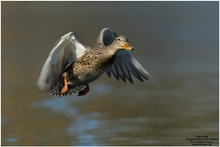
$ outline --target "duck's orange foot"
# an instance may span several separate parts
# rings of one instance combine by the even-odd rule
[[[82,90],[78,92],[78,96],[82,96],[86,94],[90,91],[89,85],[87,84],[85,88]]]
[[[61,90],[61,94],[63,94],[67,92],[68,91],[67,78],[66,79],[67,74],[66,71],[63,75],[64,81],[64,85]]]

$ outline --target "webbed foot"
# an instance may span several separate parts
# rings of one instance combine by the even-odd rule
[[[68,91],[67,78],[66,79],[67,73],[65,71],[63,75],[64,81],[64,85],[61,90],[61,94],[63,94],[67,92]]]
[[[90,91],[89,84],[87,84],[85,88],[82,90],[78,92],[78,96],[82,96],[86,94]]]

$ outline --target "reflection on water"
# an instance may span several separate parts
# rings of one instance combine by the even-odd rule
[[[33,107],[48,108],[59,116],[60,115],[67,117],[70,121],[70,125],[66,128],[65,133],[75,138],[69,142],[69,144],[80,145],[113,145],[117,144],[124,145],[168,145],[172,144],[181,145],[190,145],[190,143],[184,139],[200,134],[207,134],[211,137],[216,137],[217,133],[218,123],[216,116],[218,113],[218,104],[214,104],[216,95],[214,91],[218,90],[217,89],[218,82],[215,82],[219,75],[215,74],[209,80],[200,81],[200,77],[188,76],[186,80],[185,77],[172,77],[174,81],[167,81],[168,77],[163,77],[157,82],[152,82],[149,91],[145,91],[139,87],[135,90],[129,89],[134,92],[129,93],[119,92],[115,95],[113,91],[110,97],[106,94],[98,94],[94,97],[87,96],[83,98],[68,98],[64,97],[58,98],[52,98],[40,102],[34,103]],[[103,88],[102,84],[95,84],[93,89]],[[125,87],[116,86],[114,90],[118,89],[122,92]],[[210,93],[200,90],[206,88]],[[177,78],[182,82],[176,82]],[[62,119],[57,121],[63,123]],[[159,91],[155,94],[154,90]],[[120,96],[121,94],[125,95],[124,97]],[[186,85],[194,85],[193,87]],[[139,95],[135,93],[143,93]],[[218,141],[214,143],[217,145]],[[171,85],[168,87],[165,85]]]
[[[2,2],[2,106],[2,113],[1,117],[2,127],[2,145],[193,145],[185,138],[192,138],[198,135],[206,135],[212,138],[219,138],[218,85],[218,2],[63,2],[56,2],[52,3],[46,2]],[[133,54],[152,75],[149,82],[142,83],[136,80],[134,85],[117,81],[113,78],[109,78],[105,75],[98,80],[91,84],[91,90],[86,96],[52,97],[46,94],[42,94],[37,91],[35,85],[42,66],[52,46],[60,36],[72,30],[76,32],[83,44],[93,44],[102,27],[110,27],[119,34],[127,35],[131,43],[136,49]],[[220,141],[216,140],[211,145],[218,145]]]

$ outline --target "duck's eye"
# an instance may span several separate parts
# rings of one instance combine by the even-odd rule
[[[121,41],[121,39],[119,38],[116,40]]]

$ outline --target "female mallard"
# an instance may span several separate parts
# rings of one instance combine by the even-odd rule
[[[89,83],[97,79],[105,72],[111,77],[111,71],[117,80],[119,80],[119,76],[125,83],[127,78],[132,84],[133,82],[130,72],[135,76],[135,77],[141,81],[143,81],[142,77],[143,78],[148,80],[148,75],[150,75],[130,53],[129,51],[134,49],[129,45],[128,41],[126,37],[122,35],[118,36],[111,30],[107,28],[103,28],[100,34],[95,45],[91,47],[83,46],[78,40],[74,32],[71,32],[61,37],[61,38],[52,50],[49,55],[42,69],[37,85],[40,91],[45,92],[49,92],[53,95],[57,96],[70,94],[78,92],[79,97],[89,92]]]

